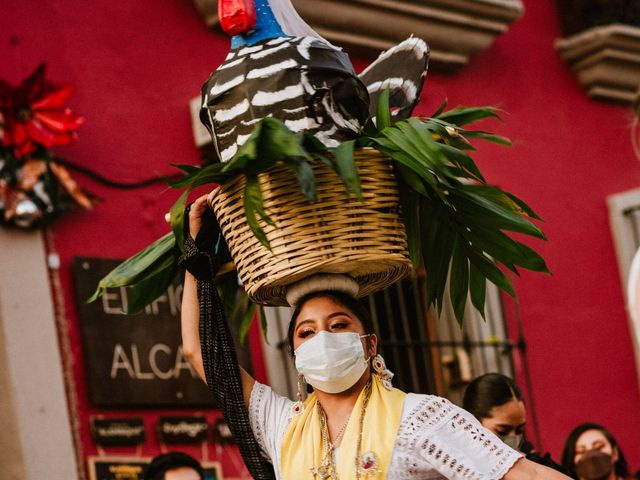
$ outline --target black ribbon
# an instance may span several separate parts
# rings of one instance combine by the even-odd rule
[[[184,219],[184,252],[183,263],[187,269],[196,279],[200,318],[199,327],[202,355],[207,384],[237,443],[241,455],[252,477],[257,480],[271,480],[276,478],[272,464],[262,454],[251,428],[248,411],[245,405],[241,377],[233,340],[223,309],[222,303],[213,281],[219,266],[215,252],[216,245],[221,235],[219,226],[213,213],[208,208],[202,218],[202,226],[194,241],[189,232],[188,217],[190,207],[186,207]]]

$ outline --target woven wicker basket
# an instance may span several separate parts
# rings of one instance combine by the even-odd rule
[[[233,180],[214,190],[209,197],[209,202],[219,222],[237,268],[239,276],[252,300],[265,305],[286,305],[285,294],[287,285],[315,273],[343,273],[355,278],[360,285],[359,296],[364,296],[384,288],[404,277],[412,268],[407,249],[405,229],[399,214],[399,199],[397,185],[390,161],[374,149],[356,150],[356,160],[361,182],[364,203],[359,202],[353,195],[347,196],[342,182],[332,170],[319,162],[313,166],[317,185],[317,201],[312,203],[301,194],[295,176],[285,166],[278,166],[259,177],[266,211],[277,227],[261,223],[272,248],[271,252],[257,240],[246,223],[243,202],[244,179]]]

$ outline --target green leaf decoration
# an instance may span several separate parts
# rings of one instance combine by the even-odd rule
[[[260,305],[259,314],[260,325],[263,336],[267,345],[269,345],[268,336],[268,327],[267,320],[265,312],[264,307],[263,305]]]
[[[184,253],[184,213],[186,200],[190,191],[185,191],[173,205],[170,210],[170,223],[175,239],[175,241],[181,253]]]
[[[274,222],[269,218],[264,209],[262,193],[258,178],[256,175],[247,175],[244,193],[244,206],[246,219],[250,228],[258,240],[266,247],[271,249],[268,239],[264,231],[260,225],[258,219],[262,219],[269,225],[275,226]]]
[[[458,166],[461,172],[467,172],[471,175],[464,178],[471,178],[477,181],[485,183],[485,179],[477,166],[470,156],[462,150],[443,143],[437,143],[438,148],[442,150],[443,155],[448,159],[448,161]]]
[[[381,131],[391,126],[392,124],[390,108],[390,93],[388,88],[383,91],[378,100],[376,112],[376,126],[378,131]]]
[[[232,177],[223,171],[224,164],[220,163],[216,163],[202,167],[197,167],[181,179],[174,181],[168,181],[169,186],[175,189],[182,189],[188,187],[192,188],[209,183],[222,183]]]
[[[411,261],[416,268],[422,262],[426,272],[427,302],[442,312],[445,295],[449,295],[456,319],[461,325],[468,301],[484,316],[487,280],[514,297],[515,292],[502,267],[519,274],[519,269],[550,273],[544,259],[529,246],[510,237],[513,232],[544,240],[546,235],[531,221],[541,219],[526,203],[513,194],[489,185],[471,156],[477,140],[510,146],[510,140],[484,130],[468,127],[475,122],[491,118],[501,120],[498,109],[491,107],[460,107],[448,110],[446,99],[431,117],[406,119],[394,123],[389,108],[389,90],[379,96],[375,120],[370,119],[360,134],[330,149],[309,132],[292,133],[279,119],[266,118],[257,123],[253,133],[230,162],[203,166],[175,165],[183,174],[181,179],[167,181],[171,187],[186,190],[171,209],[172,232],[124,262],[102,279],[90,301],[96,300],[109,287],[132,286],[130,306],[133,311],[140,310],[163,292],[170,281],[181,272],[176,260],[182,243],[183,210],[188,191],[203,185],[218,185],[239,177],[246,181],[243,202],[247,223],[258,240],[270,249],[264,227],[277,228],[265,209],[258,175],[277,165],[285,165],[295,177],[301,192],[312,202],[317,197],[313,163],[323,163],[337,174],[347,191],[362,201],[362,191],[354,154],[355,148],[372,147],[391,158],[396,174]],[[229,273],[214,279],[229,318],[240,318],[240,337],[245,339],[255,311],[245,296],[238,297],[237,275]],[[228,249],[222,238],[217,253],[223,262],[231,261]],[[261,326],[266,333],[265,316],[260,314]]]
[[[422,218],[431,218],[428,222],[421,221],[422,255],[425,269],[427,273],[427,303],[436,305],[439,312],[442,308],[442,302],[453,251],[455,239],[455,232],[443,221],[442,214],[439,210],[442,208],[423,197],[420,205]]]
[[[465,125],[487,118],[495,118],[499,120],[502,120],[494,107],[458,107],[446,112],[442,112],[432,116],[459,126]]]
[[[420,223],[420,202],[418,197],[410,192],[410,188],[404,180],[402,174],[398,172],[397,176],[398,180],[398,187],[401,206],[407,237],[408,248],[412,264],[416,270],[420,266],[421,254]],[[407,174],[411,175],[413,173],[408,170]]]
[[[451,196],[461,217],[473,222],[482,219],[485,225],[514,232],[524,233],[542,239],[547,239],[541,229],[519,214],[521,209],[520,204],[515,203],[512,199],[497,188],[484,185],[460,185],[456,190],[451,192]]]
[[[101,296],[108,288],[113,288],[133,285],[147,278],[155,273],[165,262],[168,255],[171,256],[176,247],[174,233],[169,233],[154,242],[136,254],[120,264],[102,279],[100,281],[95,292],[85,303],[91,303]]]
[[[443,113],[446,108],[448,103],[448,99],[445,98],[445,99],[440,105],[436,111],[430,116],[432,117],[438,117]]]
[[[248,332],[254,317],[256,305],[252,302],[247,302],[246,307],[243,313],[240,321],[239,332],[239,340],[241,344],[245,344]]]
[[[359,201],[363,201],[363,200],[359,175],[356,167],[354,153],[355,145],[355,141],[345,141],[335,148],[334,151],[336,162],[336,172],[341,179],[347,191],[354,193]]]
[[[177,168],[183,172],[188,175],[196,172],[202,168],[197,166],[186,164],[172,164],[170,165],[176,168]]]
[[[285,165],[293,172],[297,179],[301,191],[304,196],[311,201],[316,201],[316,185],[314,172],[309,162],[303,158],[298,157],[294,158],[288,158],[284,160]]]
[[[510,282],[503,272],[498,268],[492,260],[481,254],[479,254],[473,250],[465,247],[465,251],[470,260],[471,263],[477,268],[481,275],[511,296],[515,298],[515,293]]]
[[[461,243],[458,239],[454,243],[451,267],[451,271],[449,284],[450,290],[450,296],[454,311],[455,316],[460,326],[462,326],[462,321],[464,314],[469,288],[469,274],[468,261]]]
[[[134,314],[142,311],[148,305],[165,293],[176,277],[181,270],[178,266],[173,257],[167,257],[162,267],[157,270],[154,274],[135,284],[131,289],[129,293],[128,314]]]
[[[476,310],[481,314],[482,318],[486,320],[485,315],[485,308],[486,292],[487,280],[477,267],[473,263],[469,262],[469,289],[472,303]]]

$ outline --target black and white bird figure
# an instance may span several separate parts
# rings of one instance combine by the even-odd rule
[[[262,119],[268,117],[280,119],[291,131],[310,131],[327,146],[335,146],[343,141],[357,136],[370,116],[374,117],[378,97],[386,88],[390,90],[391,104],[394,120],[408,117],[419,99],[428,63],[428,47],[422,39],[412,37],[385,52],[359,75],[356,75],[347,54],[321,37],[300,18],[289,0],[244,0],[255,4],[255,24],[249,30],[233,36],[231,50],[223,63],[203,86],[200,118],[210,132],[220,159],[224,162],[231,160]]]

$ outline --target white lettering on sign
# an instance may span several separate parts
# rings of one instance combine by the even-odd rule
[[[168,310],[171,316],[175,317],[179,315],[180,311],[182,292],[183,288],[181,284],[176,286],[172,284],[168,287],[167,291],[151,303],[145,307],[144,314],[156,316],[161,314],[162,310]],[[109,289],[101,297],[103,310],[106,315],[122,315],[126,313],[128,309],[128,287],[120,287],[117,289]]]
[[[102,303],[104,314],[113,315],[122,315],[128,310],[128,299],[127,292],[125,287],[121,287],[117,290],[113,291],[105,291],[102,297]]]
[[[177,424],[167,423],[162,424],[161,430],[164,433],[176,435],[186,435],[192,438],[194,438],[204,431],[208,428],[206,423],[196,423],[183,421]]]
[[[173,376],[173,372],[170,370],[166,371],[162,371],[157,365],[156,356],[158,352],[163,352],[167,355],[171,355],[171,349],[167,345],[161,344],[155,344],[151,349],[149,355],[149,360],[152,371],[157,377],[165,380],[170,378]]]
[[[180,377],[183,371],[187,371],[193,378],[197,378],[197,374],[193,368],[184,357],[181,345],[176,349],[175,358],[172,357],[173,353],[172,349],[167,345],[159,343],[152,346],[146,355],[151,371],[143,371],[141,367],[141,354],[136,344],[131,344],[127,350],[120,344],[115,344],[112,359],[110,375],[110,379],[116,379],[120,374],[129,376],[129,378],[139,380],[152,380],[156,379],[167,380]],[[158,365],[160,356],[167,357],[173,361],[173,367],[163,371]]]
[[[125,369],[131,378],[135,378],[135,375],[128,358],[124,350],[120,344],[116,344],[112,361],[111,373],[110,375],[112,379],[116,377],[120,369]]]
[[[151,380],[155,377],[152,372],[142,372],[140,366],[140,358],[138,353],[138,349],[136,344],[131,344],[131,352],[134,369],[135,377],[140,380]]]
[[[182,285],[174,286],[173,284],[168,287],[166,292],[144,308],[147,315],[158,315],[160,311],[160,304],[166,304],[172,316],[176,316],[180,311],[182,291],[183,289]]]

